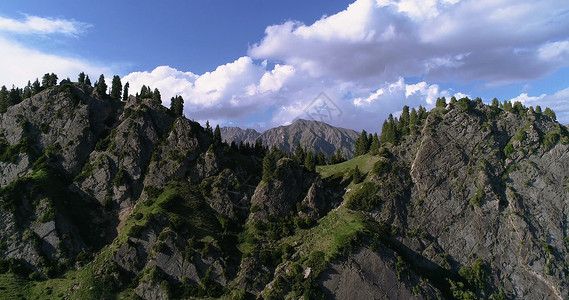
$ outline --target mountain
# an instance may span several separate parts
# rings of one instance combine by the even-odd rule
[[[293,124],[269,129],[261,133],[251,129],[244,130],[236,127],[225,127],[221,129],[222,138],[230,144],[233,140],[237,145],[241,142],[253,144],[259,139],[267,146],[271,147],[275,146],[280,149],[288,153],[294,152],[297,144],[315,153],[322,152],[327,156],[334,154],[338,148],[342,154],[347,157],[353,157],[355,140],[361,135],[353,130],[336,127],[330,125],[323,122],[298,119]]]
[[[368,299],[376,297],[395,299],[565,299],[569,297],[569,240],[567,231],[569,163],[569,133],[566,127],[556,122],[554,112],[507,102],[488,105],[467,98],[439,104],[431,111],[412,112],[386,124],[381,146],[343,163],[312,167],[296,156],[259,147],[231,147],[193,121],[177,116],[155,99],[130,97],[123,103],[84,84],[65,82],[8,107],[0,116],[0,298],[142,299]],[[301,120],[297,127],[312,128]],[[283,133],[301,129],[280,128]]]

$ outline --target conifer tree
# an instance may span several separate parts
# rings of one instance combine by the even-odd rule
[[[118,75],[114,75],[112,81],[110,97],[114,99],[121,99],[122,87],[122,85],[120,77]]]
[[[380,146],[379,136],[378,138],[377,132],[376,134],[375,132],[371,140],[370,151],[373,155],[377,154]]]
[[[173,114],[178,117],[183,116],[183,109],[184,101],[182,97],[183,96],[176,96],[171,98],[170,109]]]
[[[306,157],[304,162],[304,166],[310,171],[315,172],[316,162],[315,157],[312,151],[308,151],[306,154]]]
[[[354,156],[359,156],[367,153],[369,149],[368,146],[368,137],[367,133],[364,129],[357,139],[356,138],[355,145],[355,152]]]
[[[409,128],[409,119],[410,117],[409,108],[406,104],[403,108],[399,121],[399,129],[398,129],[401,136],[403,136],[408,135],[410,131]]]
[[[126,82],[124,86],[123,94],[122,96],[122,100],[125,101],[128,99],[129,95],[129,82]]]
[[[155,88],[153,93],[152,94],[152,99],[156,102],[160,103],[160,104],[162,103],[161,99],[161,95],[158,89],[156,88]]]
[[[32,95],[34,95],[40,92],[42,89],[38,78],[36,78],[36,79],[32,85]]]
[[[85,82],[85,74],[86,73],[82,72],[78,75],[78,83],[84,84]]]
[[[295,161],[300,165],[304,164],[305,158],[305,152],[303,148],[300,144],[301,143],[297,143],[294,153],[294,161]]]
[[[98,81],[97,80],[96,87],[97,93],[101,96],[108,95],[106,94],[107,90],[107,86],[105,82],[105,79],[103,74],[101,74]]]
[[[326,160],[325,156],[323,152],[319,151],[317,155],[316,156],[316,165],[326,165]]]
[[[88,75],[86,75],[85,80],[85,84],[89,86],[91,86],[91,84],[92,84],[90,79]]]
[[[221,145],[222,143],[222,138],[220,129],[219,124],[217,124],[213,134],[214,143],[217,145]]]

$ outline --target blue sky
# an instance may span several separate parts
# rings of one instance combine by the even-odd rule
[[[302,1],[298,0],[276,1],[272,0],[236,1],[205,0],[129,1],[24,1],[2,0],[0,11],[0,84],[21,86],[47,72],[74,79],[81,70],[95,79],[103,72],[107,77],[117,74],[130,83],[133,94],[143,84],[159,88],[166,106],[170,97],[180,94],[185,98],[185,116],[201,122],[264,129],[316,115],[311,111],[328,112],[321,119],[332,124],[358,130],[379,131],[381,124],[389,113],[397,114],[403,105],[431,107],[438,96],[463,96],[520,101],[527,105],[549,106],[555,110],[561,122],[569,124],[569,4],[564,1],[413,0]]]

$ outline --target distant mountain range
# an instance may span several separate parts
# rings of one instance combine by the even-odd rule
[[[269,129],[261,133],[253,129],[243,129],[236,127],[225,127],[221,128],[222,139],[229,143],[234,142],[238,144],[242,142],[253,144],[260,138],[264,145],[271,147],[276,146],[283,151],[290,152],[294,151],[297,144],[299,144],[305,148],[316,153],[320,151],[329,156],[339,149],[344,156],[353,157],[355,141],[360,134],[353,130],[342,128],[332,126],[323,122],[299,119],[297,119],[293,124]]]

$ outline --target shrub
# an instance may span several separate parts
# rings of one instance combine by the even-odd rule
[[[362,187],[351,195],[347,203],[347,207],[351,209],[359,209],[369,211],[373,210],[379,203],[380,200],[377,194],[379,187],[373,183],[369,182],[365,182]]]
[[[381,175],[390,171],[391,168],[390,163],[384,160],[378,160],[374,165],[372,169],[372,172],[377,175]]]

